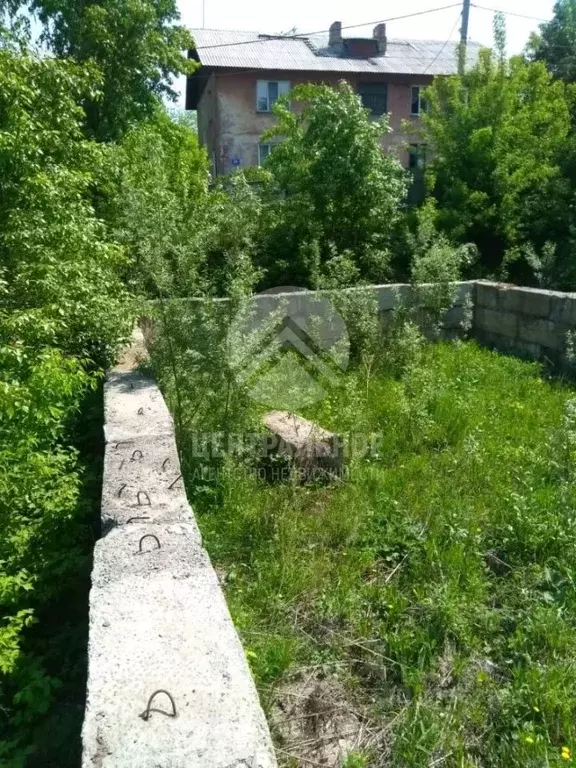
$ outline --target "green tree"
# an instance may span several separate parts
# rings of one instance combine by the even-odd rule
[[[272,151],[267,166],[281,197],[274,206],[270,228],[269,261],[265,264],[270,282],[315,285],[329,277],[344,276],[343,282],[355,282],[359,279],[381,281],[389,275],[390,245],[395,224],[400,216],[407,189],[406,175],[398,162],[382,149],[382,139],[389,130],[386,118],[374,120],[362,106],[358,96],[348,84],[342,82],[335,88],[319,85],[299,85],[286,98],[279,101],[274,108],[278,123],[268,134],[268,140],[282,140]]]
[[[128,132],[121,143],[113,149],[100,186],[104,196],[104,204],[99,207],[113,239],[125,246],[132,259],[132,267],[129,274],[138,290],[151,296],[180,294],[193,295],[200,290],[198,273],[201,259],[193,245],[199,235],[198,228],[192,224],[192,217],[208,193],[208,163],[204,150],[200,148],[197,135],[185,118],[173,120],[164,108],[159,108],[152,116]]]
[[[7,10],[14,15],[23,6],[36,15],[45,27],[41,38],[57,56],[81,62],[95,62],[103,77],[97,98],[87,95],[85,103],[86,119],[89,134],[101,140],[117,140],[130,127],[152,114],[161,97],[177,98],[172,86],[173,77],[190,71],[194,64],[186,58],[185,51],[192,46],[191,36],[185,28],[176,24],[179,18],[175,0],[90,0],[84,3],[73,0],[32,0],[22,3],[18,0],[0,0],[0,10]]]
[[[241,174],[224,179],[210,190],[207,156],[187,118],[171,119],[164,109],[159,109],[154,116],[129,132],[121,144],[114,149],[103,183],[105,203],[100,209],[113,239],[124,245],[133,260],[129,276],[138,291],[148,296],[180,296],[223,295],[228,293],[231,275],[241,261],[252,272],[252,257],[258,248],[262,202]]]
[[[104,367],[109,365],[133,321],[133,304],[119,276],[127,264],[122,248],[110,240],[93,207],[94,186],[110,150],[84,137],[84,113],[79,104],[85,96],[96,98],[97,73],[94,67],[32,55],[6,34],[0,52],[0,531],[0,764],[19,768],[25,765],[78,765],[73,755],[78,743],[66,743],[64,722],[51,729],[46,718],[59,688],[66,694],[66,680],[79,672],[69,657],[71,634],[67,622],[75,607],[69,604],[62,618],[62,634],[56,637],[46,631],[47,618],[62,600],[78,598],[77,584],[87,577],[93,540],[89,526],[91,506],[82,493],[87,474],[73,443],[73,426],[87,393],[95,388]],[[47,744],[55,730],[64,744],[54,762],[46,757]]]
[[[458,242],[474,242],[480,250],[483,274],[495,274],[500,269],[509,249],[530,244],[539,254],[549,240],[553,243],[569,242],[573,217],[573,192],[563,167],[571,140],[571,92],[563,82],[555,81],[542,62],[528,63],[518,56],[507,61],[502,51],[483,50],[477,66],[461,77],[438,77],[428,91],[429,111],[424,120],[434,151],[428,174],[428,185],[438,202],[438,226]],[[517,273],[517,279],[527,279],[528,275]]]
[[[94,185],[107,154],[107,148],[85,139],[82,132],[84,113],[79,104],[83,96],[98,97],[93,85],[99,81],[93,68],[0,48],[0,273],[1,283],[0,309],[19,334],[25,328],[16,322],[20,312],[32,319],[26,325],[27,343],[54,345],[81,358],[89,358],[98,366],[105,366],[114,355],[119,339],[119,328],[126,324],[130,311],[127,295],[118,275],[126,260],[121,248],[107,239],[103,223],[95,216],[91,198]]]
[[[576,0],[558,0],[554,7],[554,15],[552,20],[541,25],[539,34],[533,35],[528,46],[528,54],[532,59],[545,62],[554,77],[562,79],[570,83],[576,82]]]

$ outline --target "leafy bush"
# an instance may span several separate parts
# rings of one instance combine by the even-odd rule
[[[73,444],[78,440],[77,420],[90,392],[97,387],[101,369],[110,364],[132,324],[134,305],[118,274],[127,264],[121,247],[106,239],[106,232],[93,207],[94,186],[108,151],[84,138],[81,98],[94,92],[95,70],[30,54],[9,42],[0,49],[0,274],[0,588],[0,763],[16,767],[24,765],[72,765],[78,741],[66,743],[65,713],[55,733],[41,731],[60,687],[69,696],[65,681],[78,680],[77,640],[68,626],[80,585],[85,589],[93,537],[90,525],[94,502],[84,489],[92,471]],[[66,598],[70,602],[56,632],[50,617]],[[57,732],[61,737],[57,759],[47,754]],[[89,421],[85,409],[82,430],[88,430]]]
[[[528,63],[518,56],[507,61],[503,47],[503,33],[500,29],[499,46],[495,52],[482,51],[477,65],[461,77],[438,77],[427,91],[429,110],[424,119],[430,140],[435,148],[428,174],[429,187],[438,202],[438,227],[451,238],[462,243],[475,242],[482,256],[478,264],[482,276],[498,274],[508,249],[530,247],[540,255],[549,240],[563,249],[558,259],[566,263],[574,260],[573,241],[573,185],[566,171],[567,159],[572,153],[573,139],[571,121],[572,93],[563,82],[554,80],[542,62]],[[526,261],[523,268],[517,259],[509,277],[527,283],[534,279]]]
[[[103,224],[96,218],[90,198],[91,190],[106,153],[106,149],[83,138],[82,129],[84,114],[78,102],[88,92],[92,92],[96,74],[94,70],[0,47],[0,248],[2,255],[0,274],[0,308],[15,339],[24,333],[28,344],[58,346],[70,354],[89,359],[97,366],[105,366],[112,358],[119,342],[119,329],[128,330],[131,310],[127,294],[117,272],[125,262],[121,248],[106,240]]]
[[[132,129],[109,156],[100,187],[102,197],[99,201],[101,212],[114,239],[123,244],[132,258],[131,268],[127,276],[138,290],[152,296],[163,294],[194,295],[202,291],[200,272],[204,254],[197,244],[204,232],[194,222],[194,217],[207,195],[208,165],[204,151],[200,149],[196,134],[185,120],[172,120],[164,110],[158,109],[153,117]]]
[[[132,258],[132,267],[127,276],[137,291],[149,296],[178,296],[227,295],[230,291],[230,276],[241,261],[252,266],[255,280],[260,274],[256,266],[261,232],[262,200],[241,174],[234,175],[208,187],[208,163],[205,151],[199,147],[197,135],[186,118],[173,119],[160,109],[155,116],[130,132],[111,157],[103,187],[105,194],[100,202],[102,214],[114,239],[123,244]]]

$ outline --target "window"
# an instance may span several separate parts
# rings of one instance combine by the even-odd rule
[[[258,166],[262,166],[269,155],[272,149],[272,144],[259,144],[258,149]]]
[[[290,88],[290,81],[267,81],[259,80],[257,83],[257,112],[270,112],[274,104],[279,97],[289,92]]]
[[[387,83],[360,83],[358,87],[358,92],[361,98],[362,103],[365,108],[369,109],[373,116],[381,116],[387,112]]]
[[[420,86],[411,86],[411,115],[419,115],[422,113],[427,111],[427,104],[426,100],[423,95],[424,87]]]
[[[410,144],[408,149],[409,157],[409,161],[408,165],[410,170],[419,170],[424,168],[426,161],[426,144]]]

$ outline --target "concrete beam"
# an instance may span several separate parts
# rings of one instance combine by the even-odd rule
[[[112,530],[96,547],[90,607],[90,655],[87,708],[83,733],[84,751],[82,768],[228,768],[235,766],[270,768],[276,765],[267,726],[239,639],[233,626],[219,583],[205,551],[198,546],[195,526],[183,524],[167,525],[133,525]],[[177,716],[171,717],[172,706],[167,694],[159,694],[153,701],[154,710],[148,719],[142,718],[151,695],[158,690],[166,690],[173,698]]]
[[[143,357],[141,333],[134,334],[134,353],[127,349],[118,367],[109,374],[104,390],[106,447],[102,499],[102,526],[105,536],[96,544],[90,598],[87,701],[84,723],[82,768],[275,768],[276,763],[270,735],[245,656],[214,570],[202,545],[200,533],[185,493],[170,413],[154,380],[133,369]],[[151,703],[152,710],[145,717],[151,695],[160,690],[168,692],[176,709],[166,693],[159,693]]]

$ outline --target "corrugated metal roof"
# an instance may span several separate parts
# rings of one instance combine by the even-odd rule
[[[297,71],[322,71],[338,73],[362,73],[424,75],[455,74],[457,70],[457,43],[441,41],[409,39],[388,39],[386,55],[372,58],[345,58],[327,47],[328,36],[316,35],[308,38],[280,37],[267,37],[255,32],[224,30],[192,29],[201,65],[214,68],[234,68]],[[473,64],[477,57],[481,45],[470,42],[468,46],[468,65]]]

